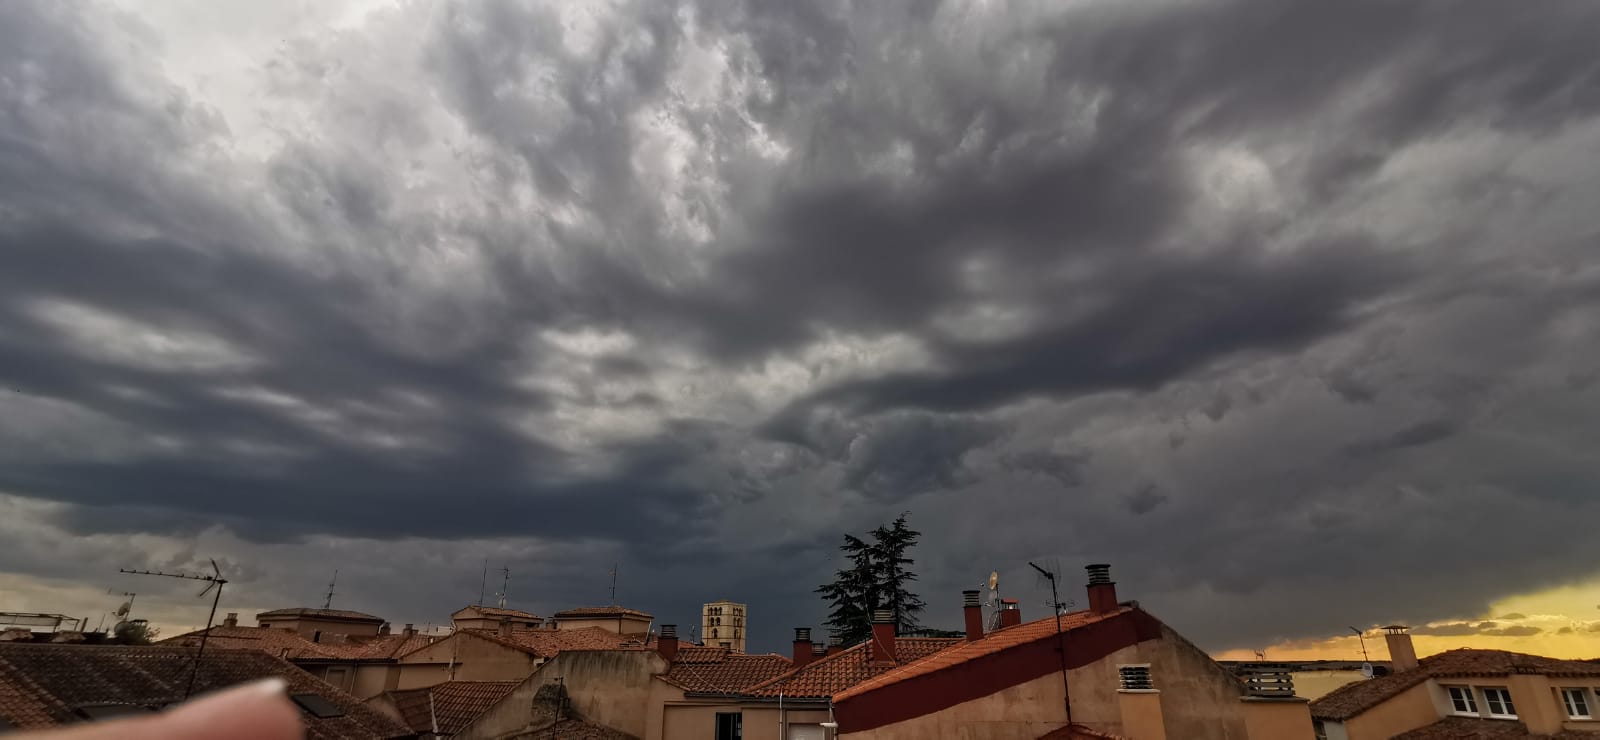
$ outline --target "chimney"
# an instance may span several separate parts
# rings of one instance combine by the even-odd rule
[[[828,653],[826,644],[818,642],[814,642],[811,646],[812,655],[810,660],[814,662],[825,657]]]
[[[829,635],[827,642],[827,655],[834,655],[843,650],[842,637],[835,632]]]
[[[391,626],[388,622],[384,622],[379,629],[379,636],[386,636],[391,634]]]
[[[673,661],[678,651],[678,641],[675,624],[662,624],[657,643],[658,653],[669,663]]]
[[[807,665],[810,661],[813,653],[810,638],[810,628],[804,627],[796,627],[792,650],[792,665],[797,668]]]
[[[999,628],[1003,629],[1007,627],[1017,626],[1021,623],[1021,613],[1019,608],[1017,599],[1002,599],[999,623]]]
[[[1149,664],[1118,665],[1118,682],[1117,695],[1120,713],[1123,725],[1122,734],[1141,740],[1167,740],[1160,693],[1152,683]],[[1250,737],[1278,737],[1273,735],[1251,735]]]
[[[498,624],[498,634],[502,637],[510,637],[512,633],[513,629],[511,621],[508,619],[503,619]]]
[[[963,608],[967,641],[974,641],[982,638],[984,630],[980,591],[976,590],[966,590],[962,592],[963,598]]]
[[[402,634],[407,637],[415,636],[416,632],[413,624],[407,623],[404,627]]]
[[[237,627],[238,623],[238,613],[234,612],[226,613],[226,616],[222,626],[229,627]]]
[[[889,610],[880,609],[873,611],[871,629],[872,635],[871,660],[876,663],[887,662],[891,663],[896,661],[896,625],[893,612]]]
[[[1392,664],[1392,669],[1396,672],[1417,668],[1419,664],[1411,637],[1407,626],[1397,625],[1391,625],[1384,628],[1386,641]]]
[[[1118,601],[1115,586],[1109,575],[1109,564],[1092,564],[1085,567],[1090,578],[1087,586],[1089,605],[1089,609],[1092,614],[1106,614],[1118,610]]]

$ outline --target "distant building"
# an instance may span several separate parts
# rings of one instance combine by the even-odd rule
[[[94,719],[147,715],[183,700],[196,659],[194,649],[169,646],[97,646],[52,644],[0,643],[0,731],[44,729]],[[408,728],[281,659],[257,651],[208,649],[195,674],[194,694],[200,694],[267,677],[279,676],[287,682],[289,698],[299,707],[307,736],[310,740],[411,738],[416,735]]]
[[[446,738],[454,736],[489,708],[497,703],[519,685],[519,681],[450,681],[429,687],[386,692],[366,701],[366,705],[407,726],[423,738]]]
[[[498,629],[501,623],[511,623],[513,630],[537,629],[546,621],[532,613],[508,608],[477,605],[470,605],[452,613],[452,623],[456,629]]]
[[[410,689],[430,686],[449,681],[522,681],[546,662],[568,650],[646,649],[647,634],[624,635],[596,626],[565,629],[514,630],[505,624],[500,630],[462,630],[398,657],[399,676],[390,689]]]
[[[1314,700],[1350,683],[1387,675],[1392,671],[1388,661],[1318,660],[1303,661],[1218,661],[1225,667],[1237,674],[1247,674],[1254,671],[1267,670],[1287,672],[1292,679],[1296,695],[1309,700]],[[1374,673],[1370,676],[1365,673],[1368,665]]]
[[[383,618],[358,612],[345,610],[304,608],[289,608],[264,612],[257,615],[258,626],[265,628],[282,629],[293,631],[315,642],[321,633],[336,634],[351,636],[376,636],[385,622]]]
[[[1457,649],[1417,660],[1411,638],[1404,626],[1386,627],[1394,671],[1389,675],[1349,684],[1313,701],[1310,708],[1318,740],[1452,740],[1456,738],[1600,738],[1600,665],[1497,650]]]
[[[701,639],[706,646],[725,648],[741,653],[746,652],[746,605],[729,601],[717,601],[703,605]]]
[[[644,612],[615,605],[596,607],[583,607],[556,612],[551,618],[557,629],[564,630],[594,627],[625,635],[635,634],[642,635],[649,631],[654,616]]]

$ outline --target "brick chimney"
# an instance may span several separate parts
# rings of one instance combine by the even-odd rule
[[[971,642],[983,638],[984,628],[982,610],[979,590],[966,590],[962,592],[963,598],[963,608],[966,633],[966,639]]]
[[[678,651],[678,638],[676,632],[676,625],[668,624],[662,624],[657,643],[658,653],[669,663],[673,661]]]
[[[830,634],[827,640],[827,655],[834,655],[843,650],[842,637],[835,632]]]
[[[871,660],[876,663],[889,662],[896,662],[896,625],[893,612],[889,610],[879,609],[872,612]]]
[[[387,636],[391,634],[391,626],[389,622],[384,622],[379,629],[379,636]]]
[[[407,623],[404,627],[402,634],[407,637],[410,637],[416,635],[416,631],[413,624]]]
[[[226,614],[223,624],[226,627],[237,627],[238,623],[238,613],[234,612],[231,612]]]
[[[513,630],[512,622],[508,619],[505,619],[498,622],[497,629],[499,636],[504,637],[510,637]]]
[[[1118,607],[1118,600],[1114,583],[1111,579],[1109,573],[1110,564],[1092,564],[1085,567],[1089,577],[1087,588],[1090,612],[1094,614],[1104,614],[1116,611]]]
[[[1417,668],[1419,664],[1408,627],[1400,625],[1391,625],[1384,628],[1386,641],[1392,664],[1392,669],[1397,672]]]
[[[1021,614],[1017,599],[1001,599],[1001,609],[999,617],[999,628],[1003,628],[1015,626],[1021,623]]]
[[[792,665],[797,668],[807,665],[810,661],[813,654],[810,637],[810,627],[795,627],[794,632],[794,639],[792,647]]]

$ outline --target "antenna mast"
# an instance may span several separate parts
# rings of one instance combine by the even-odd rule
[[[331,609],[331,604],[334,594],[338,571],[338,569],[333,570],[333,575],[328,586],[328,591],[325,600],[324,609]]]
[[[503,566],[501,570],[503,575],[502,590],[496,594],[498,598],[498,606],[503,609],[506,608],[506,600],[508,592],[508,588],[510,573],[508,566]]]
[[[610,592],[612,605],[617,605],[616,594],[616,588],[618,572],[618,564],[614,562],[613,567],[610,572],[611,579]]]
[[[488,558],[485,558],[483,567],[482,578],[480,584],[480,595],[476,605],[483,606],[484,600],[484,596],[486,589],[486,584],[488,565]]]
[[[1056,625],[1057,647],[1064,693],[1067,724],[1071,725],[1070,693],[1068,687],[1068,671],[1061,627],[1061,610],[1064,605],[1060,600],[1057,591],[1056,575],[1052,572],[1041,567],[1030,561],[1027,563],[1049,581],[1051,589],[1053,609]]]
[[[221,577],[219,568],[213,558],[210,563],[214,571],[213,575],[196,575],[145,570],[119,569],[120,573],[158,576],[201,581],[209,583],[198,595],[202,597],[214,588],[215,592],[206,628],[203,633],[183,698],[187,700],[192,694],[200,665],[214,620],[223,587],[229,582]]]

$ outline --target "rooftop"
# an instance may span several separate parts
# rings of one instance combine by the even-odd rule
[[[747,655],[722,648],[681,647],[668,671],[662,675],[662,679],[691,693],[734,694],[758,685],[789,671],[793,665],[787,658],[775,654]]]
[[[588,650],[643,649],[647,638],[645,634],[618,634],[599,627],[585,627],[576,629],[548,630],[543,629],[515,631],[503,636],[497,630],[471,629],[462,632],[515,648],[542,658],[551,658],[564,650]]]
[[[896,637],[896,661],[892,663],[876,663],[871,660],[870,642],[863,642],[835,654],[817,660],[749,689],[746,693],[754,696],[776,698],[781,692],[785,697],[808,698],[830,698],[868,680],[924,658],[962,642],[963,638],[934,638]]]
[[[845,690],[836,693],[834,700],[840,701],[888,685],[944,669],[1021,645],[1054,638],[1058,632],[1054,616],[993,631],[978,640],[968,641],[959,638],[945,641],[957,644],[930,655],[924,660],[904,664],[857,683]],[[1121,607],[1116,610],[1102,614],[1095,614],[1086,610],[1061,615],[1060,630],[1066,632],[1131,611],[1128,607]]]
[[[1464,717],[1450,717],[1420,728],[1394,736],[1393,740],[1591,740],[1597,736],[1587,732],[1566,731],[1553,735],[1531,734],[1523,723],[1516,721],[1498,720]]]
[[[339,621],[366,622],[381,624],[386,621],[383,618],[364,613],[346,610],[305,608],[287,608],[268,611],[257,614],[257,620],[290,619],[315,619]]]
[[[1310,708],[1313,717],[1341,721],[1353,717],[1414,686],[1436,677],[1487,677],[1517,674],[1533,674],[1563,677],[1600,677],[1600,665],[1581,661],[1573,661],[1499,650],[1456,649],[1421,659],[1417,668],[1346,685],[1312,702]]]
[[[1126,740],[1123,736],[1113,735],[1094,730],[1079,724],[1073,724],[1059,728],[1039,737],[1035,740]]]
[[[195,659],[194,649],[165,646],[93,646],[50,644],[0,643],[0,718],[18,729],[36,729],[77,722],[109,706],[116,711],[137,713],[159,709],[182,700]],[[360,701],[280,659],[255,650],[208,650],[199,667],[194,692],[198,694],[276,675],[288,681],[290,695],[317,695],[337,708],[337,716],[317,717],[302,711],[307,738],[318,740],[344,738],[368,739],[410,737],[410,730],[364,705]]]
[[[610,606],[582,607],[556,612],[552,617],[556,619],[623,617],[629,617],[648,620],[653,619],[653,615],[641,611],[615,605]]]
[[[542,620],[542,618],[529,612],[508,608],[478,605],[469,605],[453,613],[451,617],[457,617],[470,610],[475,610],[481,615],[487,617],[496,617],[535,620]]]
[[[412,730],[418,733],[430,733],[436,730],[439,734],[447,736],[456,734],[515,689],[522,682],[516,681],[449,681],[426,688],[390,691],[383,694],[390,700]]]
[[[423,635],[406,636],[401,633],[373,636],[325,635],[322,641],[314,642],[295,632],[267,627],[212,626],[207,648],[255,650],[290,660],[345,660],[354,661],[391,659],[429,644],[434,638]],[[205,629],[162,640],[158,644],[173,646],[197,647]]]

